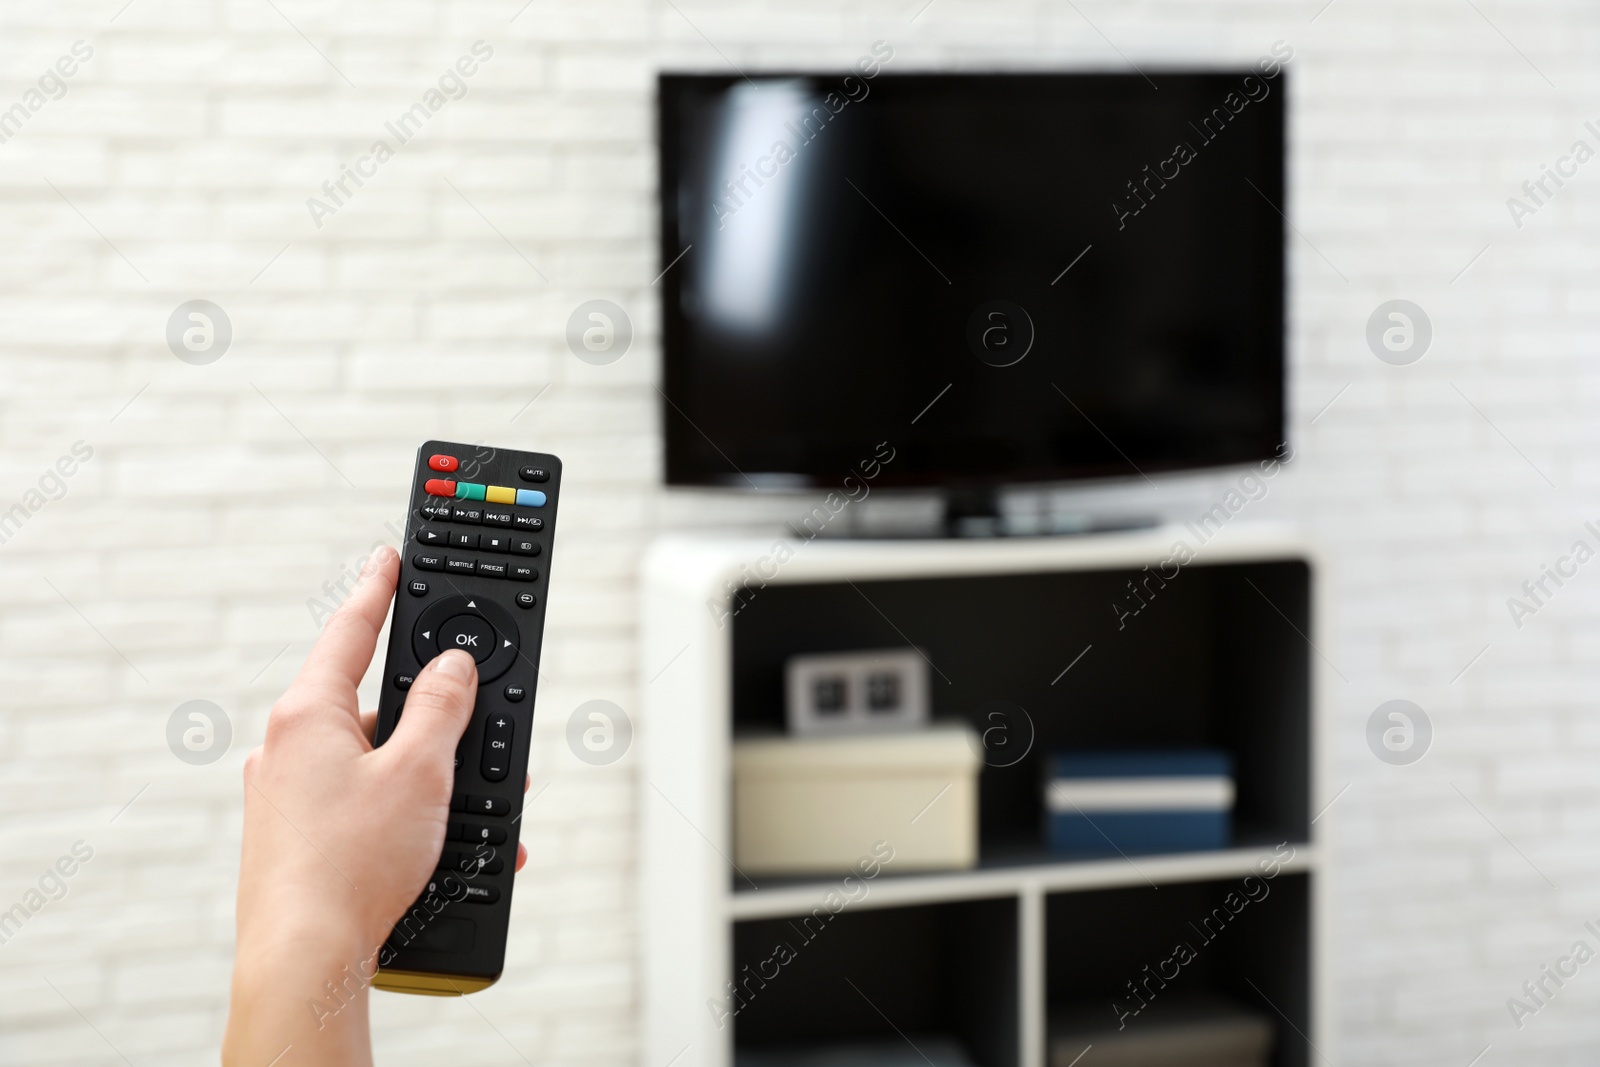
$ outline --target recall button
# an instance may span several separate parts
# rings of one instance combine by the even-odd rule
[[[459,615],[443,623],[439,628],[437,643],[441,652],[453,648],[459,648],[472,654],[476,662],[481,664],[494,652],[497,641],[496,632],[483,617],[475,615]]]

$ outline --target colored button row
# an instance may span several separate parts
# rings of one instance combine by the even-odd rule
[[[542,507],[548,502],[544,491],[519,489],[443,479],[428,479],[424,487],[428,495],[498,504],[512,504],[529,507]]]

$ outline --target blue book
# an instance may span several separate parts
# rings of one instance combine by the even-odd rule
[[[1051,760],[1045,798],[1049,845],[1054,851],[1081,856],[1091,856],[1218,849],[1229,847],[1235,792],[1233,759],[1229,752],[1215,749],[1095,750],[1058,754]]]

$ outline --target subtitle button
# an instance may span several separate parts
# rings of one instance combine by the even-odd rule
[[[485,780],[495,783],[504,780],[509,772],[514,724],[513,720],[504,714],[488,719],[485,725],[481,772]]]

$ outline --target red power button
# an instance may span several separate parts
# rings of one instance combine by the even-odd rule
[[[454,497],[456,492],[456,484],[453,480],[441,479],[430,479],[425,482],[425,492],[430,495],[442,497]]]
[[[433,470],[443,472],[452,472],[457,470],[459,465],[457,457],[436,454],[431,456],[428,461],[428,466]]]

